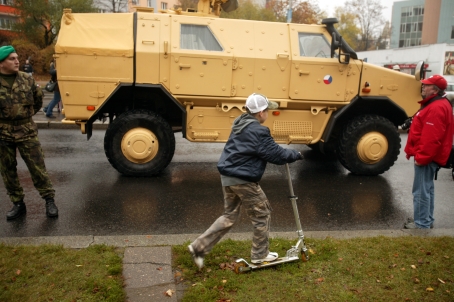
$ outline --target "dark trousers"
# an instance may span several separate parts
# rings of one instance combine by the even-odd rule
[[[27,166],[32,178],[33,184],[43,199],[54,198],[55,192],[53,188],[52,183],[47,173],[44,161],[44,157],[38,137],[33,137],[25,141],[19,142],[15,142],[0,140],[0,170],[6,190],[12,202],[18,202],[23,201],[25,195],[19,182],[19,178],[17,172],[16,150],[19,150],[21,156]]]

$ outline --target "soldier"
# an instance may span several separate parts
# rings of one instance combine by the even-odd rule
[[[236,118],[233,124],[231,134],[227,142],[217,166],[221,176],[221,180],[224,197],[224,214],[217,219],[204,234],[200,235],[188,248],[193,257],[195,263],[200,270],[203,266],[204,257],[214,246],[231,228],[239,217],[241,205],[243,205],[254,227],[254,232],[252,241],[251,258],[251,263],[258,263],[274,261],[278,258],[278,254],[269,250],[269,234],[271,206],[265,194],[258,183],[264,173],[267,162],[281,165],[303,159],[303,155],[295,150],[283,148],[275,143],[268,128],[261,125],[268,117],[268,109],[278,109],[278,103],[270,102],[265,96],[254,93],[247,98],[246,103],[247,112]]]
[[[34,185],[41,196],[46,202],[46,213],[48,217],[58,217],[58,210],[54,202],[55,192],[45,166],[44,157],[38,137],[37,125],[33,121],[32,116],[41,109],[43,96],[41,89],[37,86],[33,77],[24,72],[19,71],[19,63],[17,54],[12,46],[2,46],[0,52],[0,170],[7,193],[13,203],[13,207],[7,214],[7,220],[12,220],[26,213],[26,207],[24,201],[24,193],[19,181],[17,173],[16,148],[19,152],[30,172]]]

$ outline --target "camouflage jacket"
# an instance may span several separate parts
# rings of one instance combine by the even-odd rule
[[[41,90],[36,84],[34,78],[26,73],[19,71],[14,82],[12,87],[0,76],[0,140],[15,141],[23,141],[28,139],[37,135],[37,127],[32,118],[35,113],[39,111],[42,106],[43,98],[43,94]]]

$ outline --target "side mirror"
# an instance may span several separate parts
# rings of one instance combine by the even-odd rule
[[[425,74],[424,67],[424,61],[419,61],[416,66],[415,71],[415,77],[416,81],[421,81],[419,80],[424,79],[424,72]]]
[[[344,64],[349,64],[350,56],[350,54],[348,53],[341,53],[342,43],[342,36],[339,36],[339,41],[337,41],[337,36],[336,32],[333,32],[332,34],[331,53],[331,58],[333,58],[335,53],[335,50],[338,49],[339,51],[338,59],[339,63]]]

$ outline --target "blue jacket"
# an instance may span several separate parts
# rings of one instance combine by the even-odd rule
[[[222,175],[236,177],[251,182],[258,182],[262,177],[266,167],[267,162],[279,165],[293,162],[301,158],[298,151],[290,149],[285,149],[278,145],[273,139],[270,134],[270,130],[266,127],[261,125],[257,119],[249,114],[243,114],[234,121],[231,134],[226,144],[217,166],[218,170]]]

